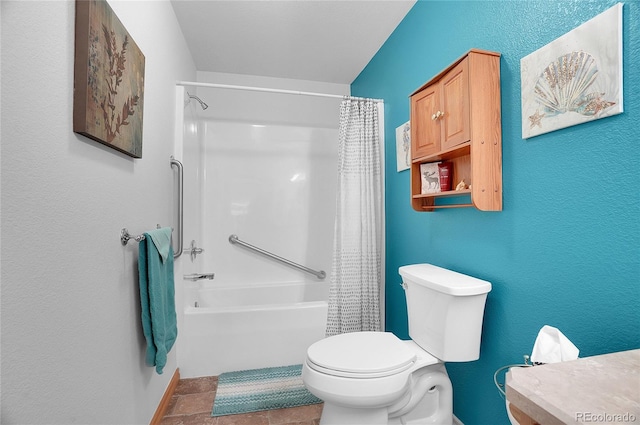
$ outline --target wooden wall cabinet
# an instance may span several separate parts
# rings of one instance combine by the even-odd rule
[[[432,211],[437,208],[474,207],[486,211],[502,211],[501,111],[500,106],[500,53],[472,49],[421,87],[410,96],[411,108],[411,148],[412,152],[411,179],[412,206],[417,211]],[[463,179],[472,188],[459,191],[453,190],[445,192],[422,194],[421,163],[448,161],[453,163],[452,189]],[[464,201],[438,205],[436,200],[449,197],[464,198]]]

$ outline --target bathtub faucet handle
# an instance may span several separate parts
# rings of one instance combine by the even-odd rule
[[[186,280],[196,281],[204,279],[214,280],[214,273],[193,273],[191,274],[183,275],[183,279]]]
[[[183,253],[189,253],[192,263],[196,258],[197,254],[202,254],[205,250],[196,246],[196,241],[192,239],[191,243],[190,248],[186,249],[183,250]]]

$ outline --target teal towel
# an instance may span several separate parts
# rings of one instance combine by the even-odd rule
[[[141,304],[142,310],[141,315],[143,331],[147,343],[146,352],[146,364],[150,366],[156,366],[156,372],[161,375],[167,360],[167,356],[177,337],[177,328],[175,304],[175,294],[173,264],[173,249],[169,243],[167,257],[164,262],[150,233],[145,233],[145,238],[139,242],[139,280]]]
[[[163,264],[167,259],[169,255],[169,251],[171,246],[171,235],[172,231],[170,227],[167,227],[159,229],[153,230],[148,232],[147,235],[150,236],[157,250],[162,258]]]

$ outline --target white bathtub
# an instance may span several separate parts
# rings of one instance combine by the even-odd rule
[[[184,329],[179,337],[185,339],[184,350],[184,363],[180,368],[182,378],[214,376],[224,372],[257,368],[289,365],[303,363],[308,346],[324,337],[327,317],[328,282],[305,282],[250,285],[223,285],[213,282],[196,291],[194,305],[186,308],[184,314]]]

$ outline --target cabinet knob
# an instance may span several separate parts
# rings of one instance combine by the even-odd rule
[[[433,121],[437,120],[438,118],[437,112],[436,114],[433,114],[431,118]],[[439,111],[438,112],[439,114]]]

